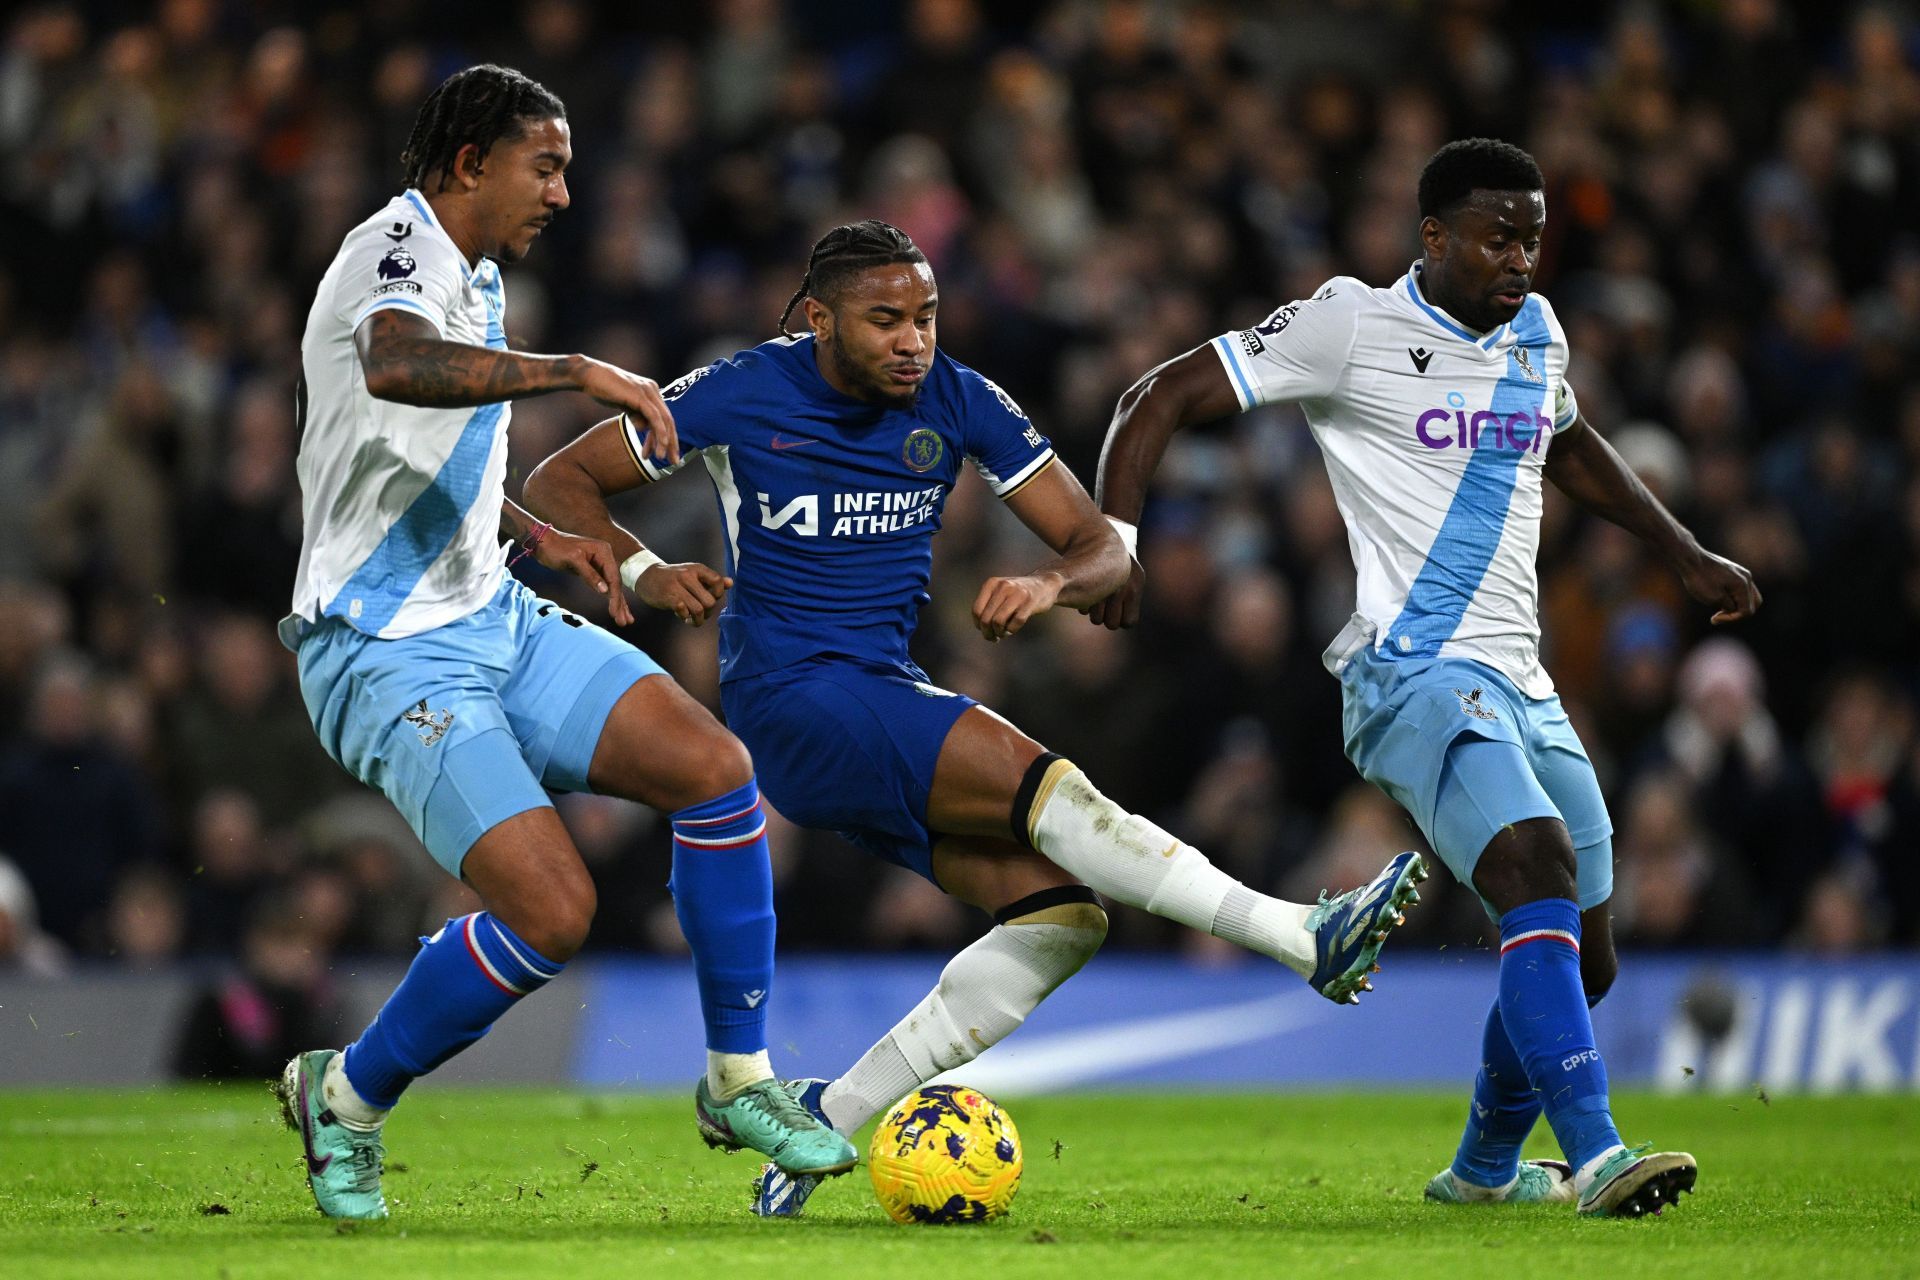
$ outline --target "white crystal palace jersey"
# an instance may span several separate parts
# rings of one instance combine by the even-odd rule
[[[1336,675],[1364,643],[1391,660],[1460,656],[1484,662],[1508,676],[1529,697],[1546,697],[1553,685],[1539,662],[1536,559],[1542,503],[1542,469],[1553,434],[1573,423],[1578,407],[1565,379],[1569,346],[1546,299],[1531,295],[1512,322],[1478,336],[1426,301],[1416,266],[1389,288],[1374,288],[1350,277],[1335,277],[1309,299],[1285,305],[1257,327],[1213,340],[1243,409],[1274,402],[1298,402],[1324,455],[1357,570],[1357,613],[1325,656]]]
[[[291,613],[281,624],[281,639],[291,647],[322,617],[336,617],[367,634],[396,639],[447,624],[482,606],[501,585],[505,554],[498,535],[504,491],[509,404],[451,409],[420,408],[376,399],[369,393],[355,350],[354,330],[375,311],[396,307],[426,317],[447,341],[504,349],[503,294],[497,264],[484,258],[474,270],[437,221],[422,194],[410,189],[348,234],[319,287],[302,340],[302,432],[297,467],[303,502],[303,537]]]

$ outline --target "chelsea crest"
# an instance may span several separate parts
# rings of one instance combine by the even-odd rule
[[[934,429],[920,427],[909,434],[903,444],[903,461],[914,472],[927,472],[940,463],[944,453],[944,441]]]

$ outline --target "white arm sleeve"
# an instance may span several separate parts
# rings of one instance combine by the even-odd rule
[[[426,317],[444,337],[447,317],[465,287],[468,272],[457,250],[441,236],[416,229],[396,242],[385,228],[387,224],[381,223],[360,230],[346,248],[336,295],[340,318],[351,332],[377,310],[400,309]]]
[[[1574,391],[1565,374],[1565,367],[1572,357],[1565,332],[1552,306],[1544,296],[1535,294],[1552,340],[1561,350],[1562,373],[1553,387],[1550,412],[1555,431],[1562,431],[1570,427],[1578,415],[1579,408]]]
[[[1358,299],[1364,286],[1352,278],[1336,277],[1308,299],[1289,303],[1252,328],[1220,335],[1211,344],[1225,368],[1243,412],[1263,404],[1317,399],[1332,394],[1342,376],[1354,342]]]

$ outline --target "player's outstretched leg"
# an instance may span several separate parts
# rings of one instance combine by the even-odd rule
[[[766,1051],[766,1013],[773,972],[775,925],[764,816],[756,783],[750,777],[742,786],[673,813],[674,847],[672,881],[676,912],[694,957],[709,1052],[708,1072],[695,1087],[695,1120],[708,1146],[761,1151],[788,1172],[821,1175],[845,1173],[858,1159],[850,1142],[799,1107],[772,1074]]]
[[[1071,884],[1044,888],[995,911],[995,928],[950,960],[932,991],[835,1081],[791,1080],[787,1087],[799,1103],[842,1134],[850,1134],[905,1095],[936,1076],[971,1061],[1018,1028],[1043,999],[1086,964],[1104,941],[1108,921],[1091,889]],[[796,1216],[819,1180],[787,1176],[769,1164],[756,1185],[754,1212],[763,1216]],[[938,856],[939,880],[958,896],[979,906],[980,894],[971,892],[951,853],[968,841],[945,841]],[[973,858],[976,869],[984,864],[1025,864],[1049,880],[1060,874],[1026,853],[1011,859]]]
[[[1314,934],[1317,965],[1307,981],[1315,990],[1337,1003],[1357,1003],[1360,991],[1372,990],[1369,974],[1379,972],[1378,957],[1392,929],[1404,922],[1404,909],[1420,900],[1417,885],[1429,877],[1424,859],[1416,851],[1398,853],[1367,885],[1330,897],[1323,892],[1317,905],[1310,911],[1304,926]]]
[[[1357,1003],[1390,931],[1404,921],[1404,909],[1418,901],[1417,884],[1428,875],[1422,857],[1410,852],[1398,854],[1369,885],[1310,906],[1259,894],[1217,868],[1202,852],[1106,798],[1073,763],[1050,753],[1040,755],[1028,768],[1013,807],[1015,834],[1064,870],[1109,897],[1276,959],[1305,978],[1314,989],[1338,1003]]]

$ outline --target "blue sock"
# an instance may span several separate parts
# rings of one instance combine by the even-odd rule
[[[1475,1080],[1470,1116],[1451,1169],[1457,1178],[1480,1186],[1502,1187],[1517,1177],[1519,1153],[1543,1109],[1503,1025],[1498,997],[1490,1008],[1483,1035],[1483,1065]],[[1597,1005],[1603,996],[1589,995],[1585,997],[1589,1010]]]
[[[671,888],[679,921],[692,953],[709,1050],[726,1053],[753,1053],[766,1049],[766,1009],[773,976],[775,931],[771,869],[757,784],[751,779],[736,790],[672,814],[674,837]]]
[[[1451,1169],[1457,1179],[1485,1187],[1502,1187],[1517,1177],[1519,1152],[1542,1111],[1540,1099],[1533,1089],[1503,1024],[1500,999],[1496,999],[1488,1013],[1483,1036],[1483,1064],[1475,1079],[1470,1115]]]
[[[1522,905],[1501,916],[1500,1019],[1569,1164],[1577,1171],[1596,1155],[1621,1142],[1610,1113],[1606,1072],[1594,1039],[1579,963],[1580,917],[1576,903],[1566,899],[1546,899]]]
[[[411,1081],[426,1074],[486,1034],[491,1025],[519,999],[549,982],[565,966],[543,958],[490,913],[482,912],[451,920],[423,944],[404,978],[362,1035],[345,1050],[344,1069],[348,1080],[360,1097],[376,1107],[391,1108]]]

